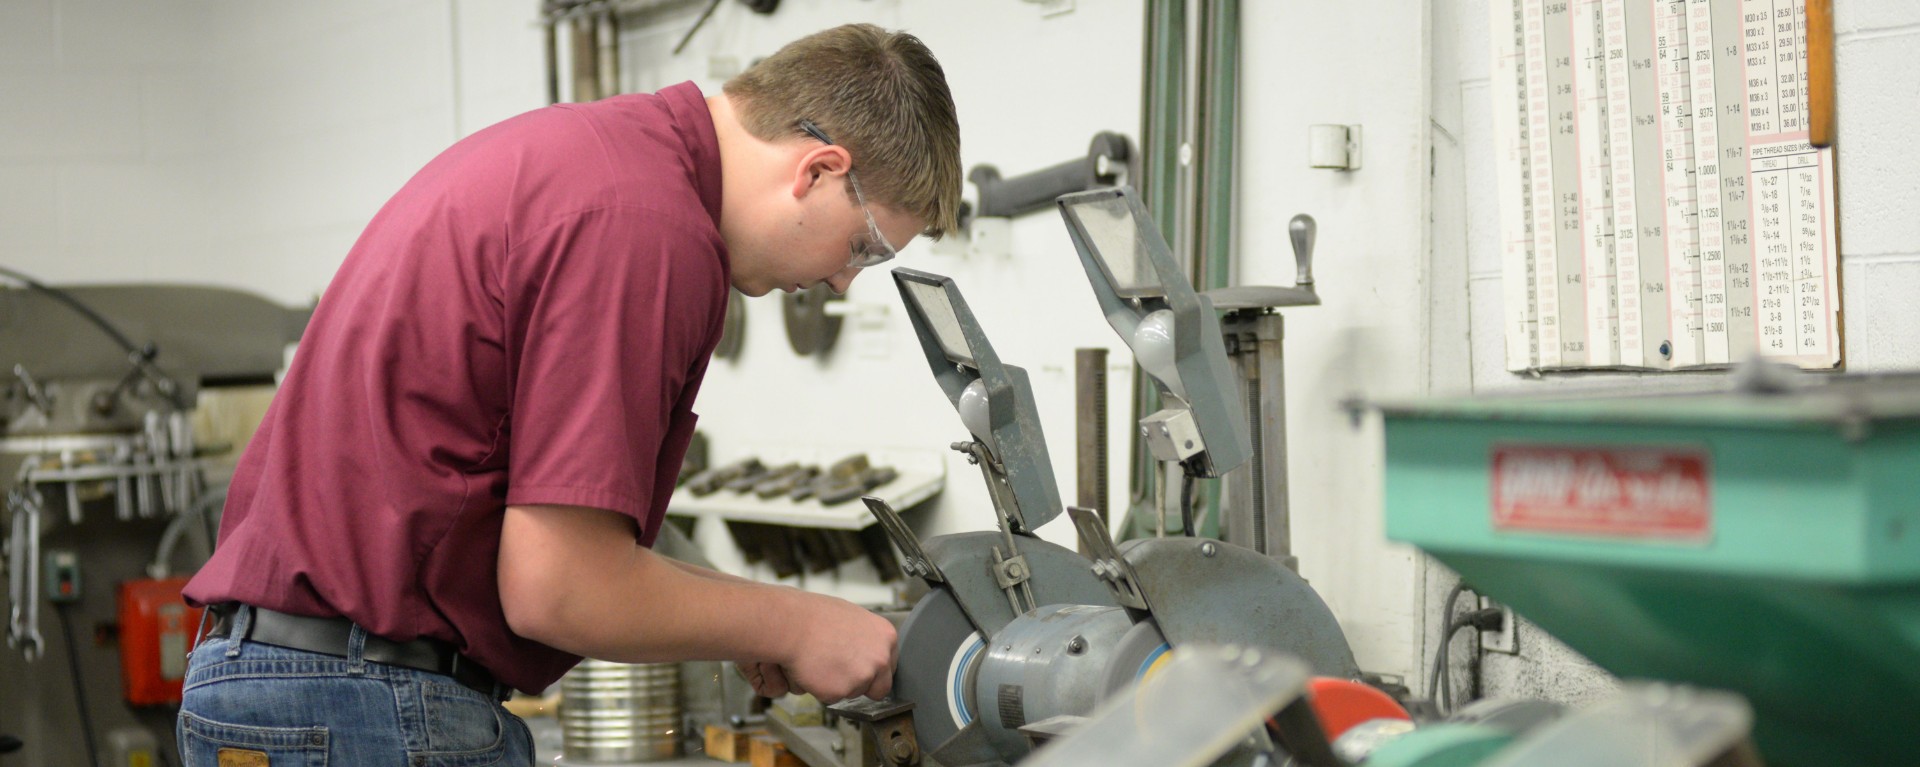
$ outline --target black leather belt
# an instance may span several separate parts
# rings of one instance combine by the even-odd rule
[[[367,661],[446,675],[465,686],[503,701],[511,696],[511,688],[499,683],[490,672],[443,641],[427,638],[406,642],[395,642],[368,633],[362,656]],[[349,656],[349,643],[354,623],[344,618],[326,618],[295,615],[254,607],[244,640],[345,658]],[[231,632],[237,604],[213,606],[209,637],[227,637]]]

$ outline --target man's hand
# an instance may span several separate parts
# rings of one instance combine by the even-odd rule
[[[798,695],[807,693],[803,690],[793,687],[786,677],[784,671],[777,663],[742,661],[735,665],[739,673],[752,687],[757,695],[762,697],[773,698],[792,693]]]
[[[841,599],[809,594],[812,603],[807,605],[805,622],[789,627],[793,634],[788,652],[779,664],[757,664],[757,669],[742,665],[751,683],[759,673],[755,688],[763,694],[782,687],[789,691],[810,693],[826,704],[858,696],[880,699],[890,694],[895,659],[896,633],[891,621]]]

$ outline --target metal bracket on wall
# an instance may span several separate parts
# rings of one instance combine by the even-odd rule
[[[968,178],[978,189],[978,203],[973,215],[980,217],[1012,217],[1050,207],[1059,196],[1116,184],[1131,158],[1131,144],[1123,134],[1102,131],[1093,137],[1086,156],[1013,177],[1003,178],[995,165],[979,164],[969,171]]]
[[[694,23],[687,31],[673,49],[673,53],[677,55],[683,50],[694,36],[705,24],[723,0],[710,0]],[[742,3],[758,14],[769,15],[776,11],[780,0],[742,0]]]
[[[835,344],[844,319],[833,309],[830,304],[844,301],[844,296],[833,292],[831,288],[823,284],[813,286],[804,291],[783,294],[781,298],[786,332],[790,345],[795,353],[802,356],[818,355],[825,356]]]
[[[722,359],[731,360],[736,359],[743,348],[746,325],[746,304],[745,295],[730,289],[724,320],[722,335],[714,351],[714,356]]]

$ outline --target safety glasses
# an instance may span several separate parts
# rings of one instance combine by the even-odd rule
[[[853,171],[849,168],[847,178],[868,225],[867,231],[855,234],[850,241],[850,258],[848,266],[852,268],[866,268],[879,265],[896,257],[897,252],[884,237],[879,228]],[[834,145],[833,141],[811,120],[800,120],[799,127],[807,134],[827,145]]]

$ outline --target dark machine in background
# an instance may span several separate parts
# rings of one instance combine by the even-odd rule
[[[10,269],[0,273],[0,480],[8,652],[0,653],[0,732],[19,741],[18,763],[40,765],[120,764],[172,762],[173,707],[179,700],[186,650],[200,616],[179,599],[185,578],[210,552],[234,444],[210,444],[196,433],[193,415],[206,393],[222,388],[272,386],[289,344],[299,339],[311,310],[287,308],[250,293],[214,287],[153,285],[48,286]]]

